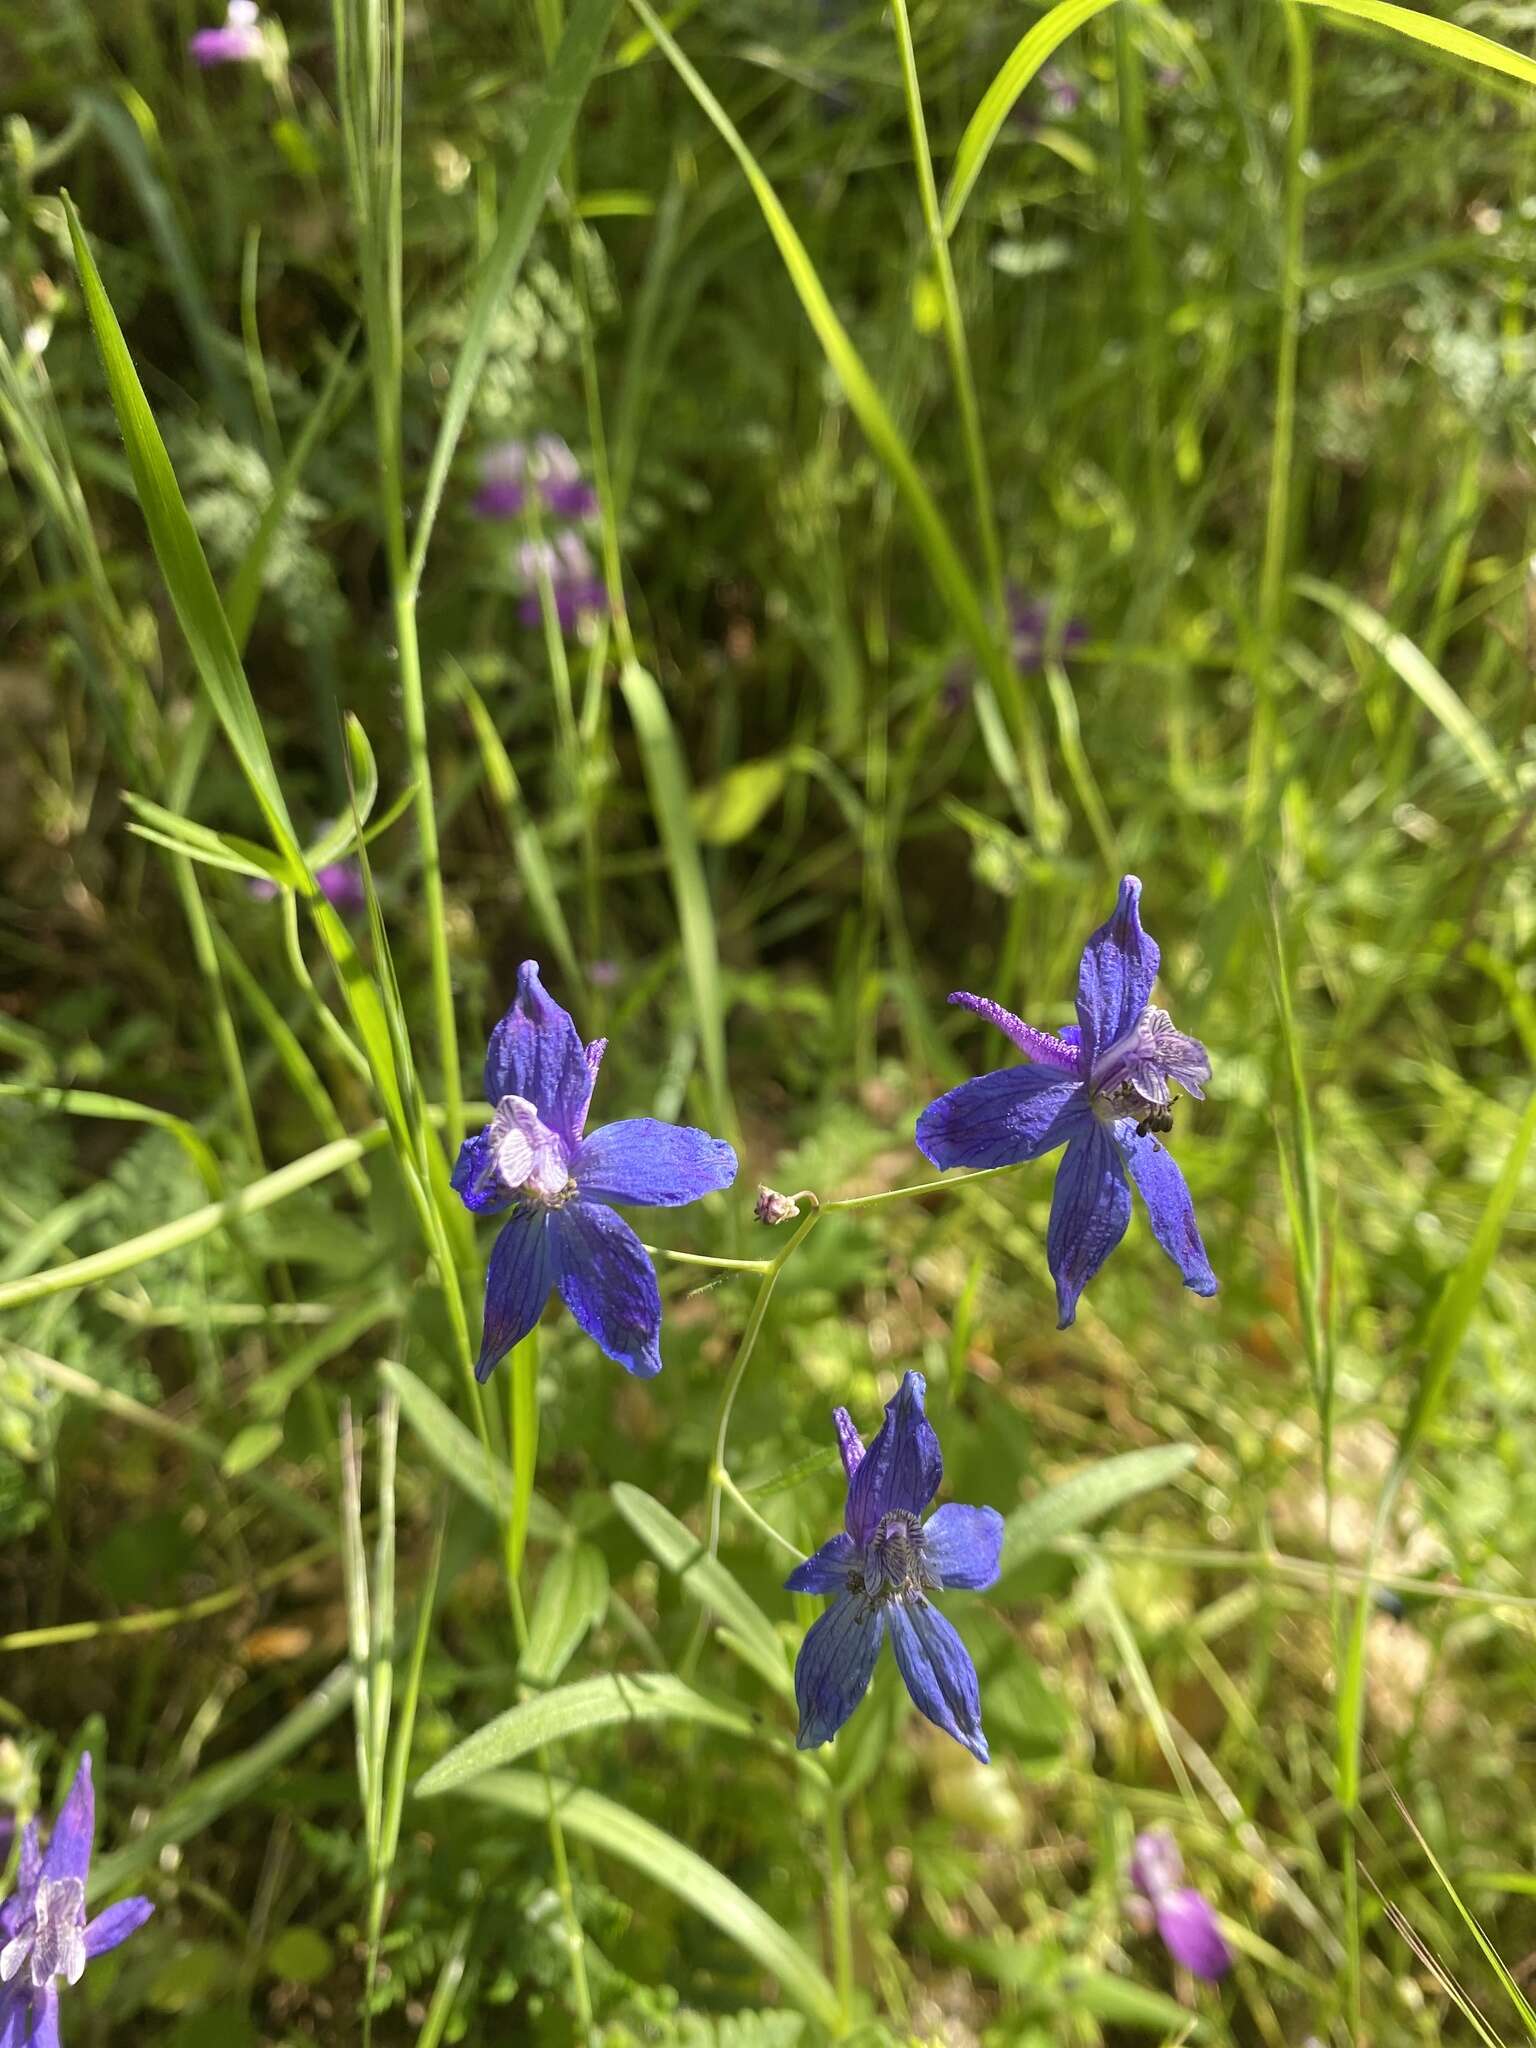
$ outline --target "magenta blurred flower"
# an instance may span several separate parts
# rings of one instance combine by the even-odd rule
[[[351,859],[324,864],[315,871],[315,879],[322,893],[335,909],[345,915],[352,915],[361,911],[367,902],[359,864]],[[266,878],[251,878],[247,883],[247,893],[257,901],[272,901],[280,894],[278,884]]]
[[[542,620],[541,581],[547,576],[562,633],[579,631],[607,609],[606,591],[584,540],[575,530],[565,529],[552,538],[531,538],[521,543],[516,552],[516,565],[525,590],[519,605],[519,617],[526,626],[537,627]]]
[[[205,68],[223,64],[260,61],[266,44],[259,22],[259,10],[254,0],[228,0],[225,21],[221,26],[198,31],[189,39],[189,52],[196,62]]]
[[[1047,653],[1062,655],[1088,638],[1088,628],[1082,620],[1073,616],[1054,624],[1052,606],[1010,583],[1007,594],[1012,651],[1016,668],[1023,674],[1038,672]]]
[[[1161,1827],[1137,1834],[1128,1866],[1131,1883],[1150,1909],[1155,1928],[1174,1962],[1199,1978],[1215,1982],[1231,1968],[1233,1958],[1220,1929],[1215,1911],[1199,1891],[1182,1883],[1184,1872],[1181,1855],[1170,1831]]]
[[[533,485],[550,514],[561,521],[580,521],[594,517],[599,506],[596,495],[566,442],[558,434],[542,433],[529,444],[516,439],[500,443],[485,451],[480,464],[481,484],[473,505],[478,515],[491,520],[519,517],[526,510],[528,486]]]

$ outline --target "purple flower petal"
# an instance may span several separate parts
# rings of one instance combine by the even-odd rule
[[[972,1659],[952,1625],[924,1599],[891,1602],[889,1624],[893,1651],[910,1696],[921,1712],[984,1763],[989,1762],[989,1751],[980,1720],[979,1684]]]
[[[58,1994],[52,1984],[40,1989],[21,1979],[0,1991],[0,2048],[60,2048]]]
[[[189,40],[188,52],[201,67],[208,68],[223,64],[257,61],[263,53],[263,38],[258,28],[226,25],[197,31]]]
[[[139,1896],[121,1901],[107,1908],[88,1923],[84,1931],[84,1940],[87,1957],[94,1958],[110,1951],[134,1933],[154,1913],[154,1905],[149,1899]]]
[[[833,1410],[833,1421],[846,1478],[851,1481],[865,1455],[865,1449],[858,1431],[847,1409],[840,1407]]]
[[[924,1564],[943,1589],[981,1590],[993,1584],[999,1575],[1004,1519],[996,1509],[949,1503],[939,1509],[923,1527]]]
[[[1117,1127],[1116,1138],[1145,1203],[1156,1240],[1182,1273],[1185,1285],[1200,1296],[1213,1296],[1219,1285],[1211,1267],[1197,1224],[1187,1183],[1171,1153],[1152,1136],[1139,1137],[1128,1121]]]
[[[497,520],[516,518],[523,512],[526,502],[526,488],[521,482],[508,478],[488,477],[478,490],[472,502],[474,513],[482,519]]]
[[[1230,1969],[1233,1959],[1212,1907],[1194,1888],[1181,1888],[1159,1893],[1153,1900],[1159,1934],[1174,1961],[1196,1976],[1209,1981],[1217,1980]]]
[[[850,1572],[860,1557],[858,1547],[846,1533],[840,1532],[797,1567],[785,1582],[785,1589],[792,1592],[826,1594],[846,1592]]]
[[[1100,1121],[1091,1118],[1088,1125],[1069,1145],[1057,1173],[1047,1236],[1047,1260],[1057,1288],[1060,1329],[1073,1323],[1080,1294],[1124,1236],[1130,1218],[1131,1192],[1116,1144]]]
[[[1158,1827],[1138,1833],[1133,1843],[1129,1864],[1130,1881],[1149,1898],[1178,1886],[1183,1876],[1183,1861],[1175,1840],[1168,1828]]]
[[[574,1147],[581,1137],[594,1080],[571,1017],[541,986],[538,962],[528,960],[520,965],[516,999],[490,1036],[485,1071],[485,1092],[493,1104],[510,1093],[533,1103],[545,1124]]]
[[[955,1167],[985,1168],[1027,1162],[1064,1143],[1090,1115],[1084,1090],[1078,1080],[1065,1078],[1059,1069],[1042,1065],[1011,1068],[977,1077],[954,1088],[929,1105],[918,1119],[915,1136],[918,1149],[940,1170]]]
[[[546,505],[554,517],[574,521],[586,520],[595,517],[599,508],[596,491],[583,480],[548,477],[541,482],[540,489]]]
[[[796,1661],[794,1681],[800,1716],[797,1746],[805,1750],[828,1742],[848,1720],[867,1690],[884,1632],[883,1610],[858,1596],[844,1594],[817,1620],[805,1637]]]
[[[28,1821],[23,1830],[14,1892],[0,1905],[0,1937],[7,1941],[31,1912],[41,1870],[37,1821]]]
[[[1133,875],[1122,879],[1115,913],[1088,940],[1081,961],[1077,1006],[1084,1063],[1090,1069],[1097,1051],[1115,1044],[1131,1030],[1147,1006],[1161,959],[1157,945],[1143,932],[1138,914],[1142,883]]]
[[[584,1198],[606,1203],[616,1202],[650,1206],[679,1206],[730,1186],[737,1173],[737,1157],[729,1144],[693,1127],[680,1127],[650,1118],[636,1118],[608,1125],[588,1136],[570,1165]]]
[[[360,868],[355,861],[328,862],[316,871],[314,879],[327,900],[343,915],[357,914],[365,908],[367,899]]]
[[[936,1492],[942,1479],[943,1463],[938,1439],[924,1412],[925,1380],[920,1373],[908,1372],[892,1400],[886,1405],[884,1421],[849,1483],[845,1525],[849,1534],[861,1547],[868,1543],[882,1517],[897,1511],[920,1516]]]
[[[507,1221],[493,1246],[487,1270],[482,1339],[475,1377],[484,1383],[501,1359],[537,1324],[557,1275],[551,1241],[551,1212],[530,1204],[517,1210]]]
[[[515,1194],[504,1185],[497,1174],[492,1129],[487,1127],[473,1136],[464,1140],[450,1178],[451,1185],[467,1209],[476,1214],[497,1213],[515,1199]]]
[[[84,1883],[89,1873],[94,1829],[94,1797],[91,1756],[88,1752],[83,1755],[68,1794],[58,1814],[40,1865],[39,1878],[56,1881],[72,1878]]]
[[[1001,1031],[1031,1060],[1074,1074],[1078,1071],[1077,1048],[1063,1038],[1036,1029],[990,999],[964,992],[954,992],[948,998],[949,1004],[967,1007],[983,1017]]]
[[[636,1235],[627,1223],[603,1204],[579,1198],[551,1214],[557,1288],[576,1321],[610,1358],[638,1377],[652,1377],[662,1369],[659,1347],[661,1299],[653,1265]]]

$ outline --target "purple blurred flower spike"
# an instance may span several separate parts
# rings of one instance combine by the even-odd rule
[[[585,1132],[587,1112],[606,1040],[583,1046],[570,1015],[544,991],[536,961],[520,967],[516,1000],[490,1036],[484,1090],[495,1107],[490,1125],[462,1144],[451,1184],[472,1213],[510,1210],[488,1265],[482,1341],[475,1372],[482,1381],[539,1320],[551,1291],[557,1290],[579,1326],[614,1360],[639,1377],[660,1371],[661,1301],[654,1270],[640,1240],[610,1205],[679,1206],[731,1185],[738,1167],[733,1148],[701,1131],[640,1117]]]
[[[833,1605],[811,1626],[797,1658],[794,1681],[801,1716],[797,1746],[811,1748],[831,1740],[862,1700],[887,1631],[907,1690],[921,1712],[983,1762],[988,1761],[975,1668],[960,1638],[926,1596],[943,1588],[981,1589],[994,1583],[999,1571],[1003,1522],[996,1510],[947,1505],[925,1522],[921,1519],[942,1478],[942,1459],[936,1435],[925,1417],[925,1379],[910,1371],[886,1409],[884,1423],[866,1453],[846,1409],[834,1410],[834,1424],[849,1485],[844,1529],[790,1574],[787,1590],[834,1595]]]
[[[1159,949],[1140,926],[1140,879],[1124,877],[1113,916],[1090,937],[1081,958],[1076,1025],[1056,1035],[1040,1032],[986,998],[958,992],[949,999],[983,1015],[1029,1056],[1027,1064],[981,1075],[938,1098],[921,1114],[915,1131],[918,1148],[937,1168],[988,1168],[1028,1162],[1065,1146],[1054,1189],[1046,1255],[1057,1289],[1060,1328],[1072,1324],[1080,1294],[1121,1240],[1130,1220],[1132,1183],[1146,1204],[1155,1238],[1193,1292],[1208,1297],[1218,1290],[1181,1171],[1155,1134],[1172,1129],[1172,1083],[1199,1097],[1212,1072],[1205,1046],[1175,1029],[1167,1013],[1149,1002],[1160,962]]]
[[[1150,1908],[1155,1928],[1174,1962],[1199,1978],[1213,1982],[1229,1971],[1233,1960],[1214,1909],[1197,1889],[1183,1884],[1184,1866],[1178,1847],[1168,1829],[1156,1828],[1136,1835],[1129,1863],[1130,1881]]]
[[[266,43],[259,21],[259,10],[254,0],[228,0],[225,22],[220,26],[197,31],[188,43],[189,53],[201,67],[208,68],[231,63],[258,62],[264,54]]]
[[[0,2043],[5,2048],[58,2048],[60,1988],[77,1984],[90,1961],[120,1944],[149,1918],[154,1906],[142,1896],[117,1903],[87,1923],[84,1907],[94,1832],[94,1797],[90,1754],[85,1755],[57,1817],[46,1849],[39,1854],[35,1822],[25,1830],[15,1890],[0,1907]]]

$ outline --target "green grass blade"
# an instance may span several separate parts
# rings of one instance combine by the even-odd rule
[[[105,1249],[50,1269],[0,1284],[0,1312],[51,1295],[94,1284],[133,1269],[223,1229],[238,1228],[242,1220],[334,1174],[344,1171],[387,1140],[387,1128],[381,1123],[357,1135],[332,1142],[263,1177],[224,1200],[200,1208]]]
[[[159,565],[198,673],[264,815],[278,850],[291,862],[296,882],[302,874],[298,847],[261,720],[205,556],[176,481],[168,455],[71,200],[65,194],[64,203],[78,272],[139,500]]]
[[[575,0],[503,207],[494,245],[482,264],[461,347],[451,375],[438,434],[421,499],[410,565],[410,581],[418,582],[453,458],[492,342],[494,321],[506,302],[571,138],[578,112],[598,65],[618,0]]]
[[[1031,1556],[1141,1494],[1165,1485],[1191,1465],[1198,1454],[1195,1445],[1170,1445],[1129,1452],[1103,1461],[1052,1486],[1006,1517],[1001,1567],[1004,1574]]]
[[[1114,4],[1114,0],[1062,0],[1023,35],[996,74],[967,125],[957,149],[943,206],[944,233],[952,237],[971,191],[1000,132],[1022,92],[1060,45],[1089,19]]]
[[[1528,84],[1536,85],[1536,62],[1481,34],[1385,0],[1302,0],[1306,4],[1385,27],[1448,55],[1460,57]]]
[[[620,681],[640,747],[653,812],[667,858],[678,917],[684,960],[695,1008],[712,1117],[722,1134],[733,1138],[739,1129],[726,1070],[724,1005],[715,922],[692,813],[692,797],[686,765],[661,690],[649,672],[632,663],[621,669]]]
[[[665,1673],[606,1673],[524,1701],[485,1724],[430,1767],[412,1788],[416,1797],[430,1797],[462,1788],[474,1779],[549,1745],[599,1728],[679,1719],[751,1738],[759,1729],[748,1713],[713,1702],[676,1677]]]
[[[508,1362],[509,1431],[512,1463],[512,1492],[508,1538],[508,1569],[515,1578],[521,1573],[536,1475],[540,1418],[538,1392],[539,1336],[537,1327],[516,1345]]]
[[[1332,584],[1307,576],[1292,578],[1296,591],[1334,614],[1381,656],[1462,749],[1490,789],[1507,804],[1514,804],[1517,794],[1513,780],[1495,741],[1420,649],[1369,606]]]
[[[468,1795],[489,1808],[540,1822],[548,1811],[551,1791],[563,1827],[571,1834],[620,1859],[665,1888],[710,1921],[778,1979],[786,1997],[815,2020],[841,2036],[846,2030],[832,1985],[798,1942],[720,1871],[656,1826],[596,1793],[559,1780],[547,1781],[533,1773],[496,1773],[477,1780]]]

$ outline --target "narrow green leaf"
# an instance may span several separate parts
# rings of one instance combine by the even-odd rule
[[[313,1184],[346,1169],[386,1141],[387,1131],[381,1123],[354,1137],[334,1141],[265,1176],[226,1199],[205,1206],[103,1250],[43,1271],[0,1283],[0,1311],[111,1278],[231,1226]]]
[[[274,539],[324,428],[342,415],[364,385],[364,370],[351,366],[350,355],[358,331],[355,326],[345,334],[335,352],[323,386],[280,471],[225,596],[225,610],[236,646],[244,651],[259,605],[263,578]]]
[[[740,1647],[756,1671],[785,1698],[794,1694],[782,1647],[770,1622],[725,1566],[710,1556],[700,1539],[649,1494],[624,1481],[613,1484],[610,1493],[621,1515],[664,1567],[679,1576],[691,1596],[729,1625]]]
[[[510,1431],[513,1485],[509,1533],[509,1571],[515,1575],[521,1572],[536,1474],[540,1415],[538,1395],[539,1338],[537,1326],[516,1345],[507,1364],[509,1376]]]
[[[414,1373],[400,1363],[386,1362],[379,1367],[380,1378],[397,1394],[403,1413],[433,1461],[465,1494],[499,1522],[506,1518],[512,1498],[512,1475],[506,1466],[488,1455],[476,1437]],[[564,1526],[560,1516],[540,1495],[532,1494],[529,1505],[529,1527],[541,1541],[559,1541]]]
[[[492,341],[494,322],[504,307],[572,135],[576,118],[598,65],[618,0],[574,0],[503,206],[495,242],[479,269],[479,280],[445,398],[443,415],[422,495],[411,559],[411,581],[418,581],[448,475]]]
[[[1400,1431],[1394,1461],[1378,1502],[1370,1548],[1344,1651],[1336,1721],[1338,1745],[1338,1799],[1345,1812],[1353,1808],[1359,1795],[1372,1586],[1371,1569],[1400,1487],[1425,1436],[1438,1420],[1460,1350],[1516,1198],[1536,1134],[1536,1094],[1532,1092],[1467,1252],[1446,1282],[1426,1331],[1424,1360],[1409,1410]]]
[[[63,197],[78,272],[140,504],[160,568],[200,678],[264,814],[280,854],[291,862],[296,881],[301,873],[298,846],[261,722],[209,566],[180,492],[167,453],[71,199]]]
[[[603,1727],[679,1719],[750,1737],[758,1731],[752,1718],[740,1710],[717,1704],[669,1673],[607,1673],[527,1700],[491,1720],[431,1766],[413,1787],[417,1797],[430,1797],[460,1788],[473,1779],[551,1744]]]
[[[547,1687],[555,1684],[590,1629],[604,1616],[608,1598],[608,1572],[603,1553],[591,1544],[580,1543],[558,1547],[543,1572],[529,1624],[529,1641],[519,1665],[519,1676],[530,1686]]]
[[[738,1128],[726,1070],[724,1009],[715,921],[693,821],[688,773],[662,693],[654,678],[637,664],[626,663],[619,678],[638,739],[653,812],[667,857],[715,1126],[729,1136]]]
[[[693,818],[700,840],[709,845],[731,845],[748,836],[784,792],[788,762],[783,755],[737,763],[721,779],[696,791],[693,798]]]
[[[351,797],[351,806],[307,851],[306,857],[312,869],[334,861],[356,844],[371,816],[378,797],[379,777],[375,755],[362,724],[353,713],[346,713],[343,727],[348,751]]]
[[[1152,1447],[1115,1456],[1057,1483],[1006,1517],[1001,1569],[1003,1573],[1142,1493],[1163,1486],[1192,1464],[1198,1449],[1190,1444]]]
[[[1370,607],[1332,584],[1307,576],[1295,576],[1291,582],[1296,591],[1334,614],[1371,646],[1409,687],[1464,752],[1489,787],[1506,803],[1513,804],[1517,793],[1507,765],[1493,739],[1421,650]]]
[[[546,1780],[535,1773],[493,1773],[475,1781],[467,1794],[479,1804],[541,1822],[553,1804],[564,1830],[627,1863],[668,1890],[716,1926],[778,1980],[786,1997],[820,2024],[841,2031],[840,2006],[829,1980],[796,1940],[720,1871],[650,1822],[594,1792],[560,1780]]]
[[[992,148],[1019,96],[1058,47],[1084,23],[1113,4],[1115,0],[1061,0],[1020,38],[996,74],[967,125],[955,153],[949,187],[943,202],[943,224],[946,235],[952,236],[968,198]]]
[[[111,1896],[169,1847],[191,1840],[241,1800],[271,1788],[274,1772],[286,1761],[307,1748],[344,1710],[352,1698],[353,1674],[350,1662],[343,1662],[306,1699],[267,1734],[236,1757],[210,1768],[164,1805],[147,1826],[120,1849],[94,1857],[87,1883],[87,1898],[92,1904]]]
[[[219,832],[132,791],[126,791],[125,800],[141,824],[138,836],[211,865],[263,880],[282,881],[288,873],[282,861],[267,850],[239,836]]]
[[[1323,7],[1329,12],[1349,16],[1393,30],[1448,55],[1456,56],[1529,84],[1536,84],[1536,62],[1478,33],[1385,0],[1304,0],[1304,4]]]
[[[504,811],[518,873],[539,923],[569,981],[574,984],[584,979],[539,832],[532,823],[513,764],[486,705],[461,665],[450,660],[445,671],[465,706],[474,729],[491,794]]]

